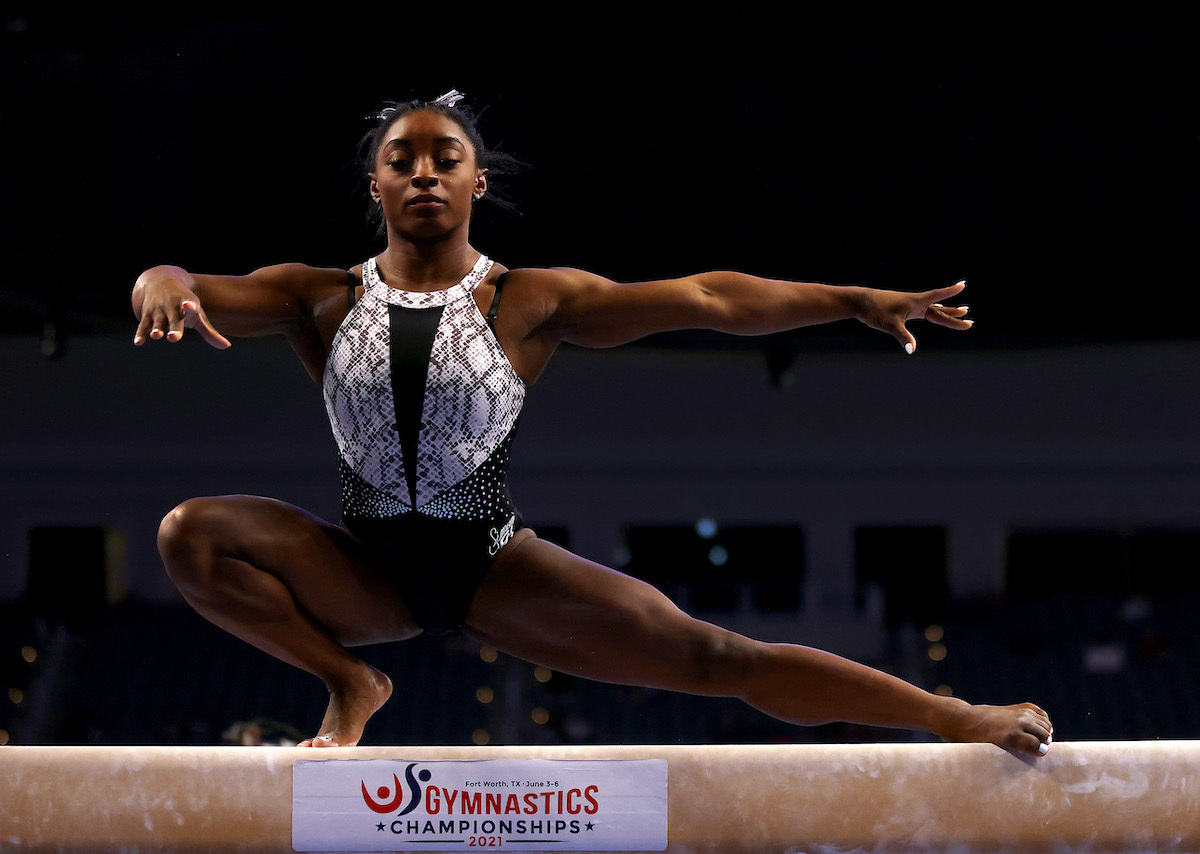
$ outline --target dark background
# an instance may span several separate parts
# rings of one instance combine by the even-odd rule
[[[857,573],[837,590],[891,578],[879,621],[890,633],[875,664],[976,700],[1047,699],[1064,739],[1194,737],[1200,709],[1194,616],[1200,596],[1195,390],[1196,46],[1182,22],[1102,28],[1093,21],[995,20],[979,9],[934,21],[862,19],[836,27],[794,10],[769,15],[745,5],[674,14],[604,5],[527,18],[509,8],[385,7],[261,19],[207,15],[125,18],[60,10],[0,13],[0,332],[9,336],[0,370],[3,579],[41,578],[45,602],[15,602],[0,617],[0,738],[19,743],[204,743],[221,740],[229,723],[269,714],[309,735],[325,700],[316,681],[226,636],[184,606],[131,596],[116,604],[62,572],[104,583],[109,535],[126,536],[131,576],[163,586],[152,530],[171,505],[209,489],[336,502],[336,468],[315,394],[287,354],[241,344],[220,360],[194,339],[177,348],[132,349],[128,289],[147,266],[172,262],[200,272],[240,273],[285,260],[348,268],[383,247],[366,222],[366,183],[354,157],[368,116],[391,99],[465,91],[488,142],[529,164],[503,188],[520,209],[473,222],[475,246],[508,266],[567,264],[626,281],[725,268],[778,277],[922,290],[965,279],[976,327],[968,336],[921,326],[922,359],[891,358],[896,342],[847,323],[758,340],[675,333],[646,343],[677,348],[766,347],[774,369],[807,348],[794,385],[761,394],[756,354],[638,352],[634,361],[557,361],[523,425],[524,497],[553,525],[588,518],[595,547],[612,512],[669,540],[687,509],[729,485],[714,511],[752,522],[764,503],[818,541],[823,520],[862,525],[843,555],[813,548],[812,571]],[[372,743],[461,743],[483,728],[497,741],[884,739],[878,731],[785,728],[736,704],[554,679],[544,684],[506,658],[485,665],[473,647],[424,639],[370,651],[394,678],[429,690],[420,703],[393,701],[372,725]],[[946,546],[965,541],[1006,556],[1004,600],[943,604],[947,565],[971,575],[973,555]],[[95,624],[64,635],[44,610],[68,589]],[[924,655],[924,622],[941,618],[951,655],[939,664]],[[79,535],[95,565],[35,551],[37,543],[67,546]],[[933,571],[932,596],[910,600],[914,569]],[[808,602],[804,632],[840,617]],[[522,705],[549,708],[551,725],[530,729]],[[693,583],[712,547],[702,542],[696,565],[670,565]],[[504,703],[475,703],[478,686],[493,685]],[[916,609],[902,635],[891,625],[900,606]],[[681,386],[643,378],[651,365]]]
[[[354,160],[365,117],[390,99],[462,90],[479,112],[485,142],[525,159],[529,167],[505,187],[521,212],[478,223],[475,245],[507,265],[575,265],[626,281],[726,267],[771,276],[916,289],[969,281],[967,296],[978,322],[969,346],[1049,345],[1194,335],[1195,277],[1190,251],[1196,223],[1196,54],[1181,25],[1103,30],[980,20],[827,28],[744,10],[690,18],[609,8],[562,18],[406,10],[254,19],[204,16],[128,20],[41,12],[4,16],[0,147],[5,273],[0,284],[0,327],[6,330],[130,331],[127,291],[141,269],[166,261],[206,272],[242,272],[281,260],[349,267],[381,247],[365,224],[365,186]],[[890,342],[852,333],[850,347],[892,346]],[[711,343],[705,335],[680,335],[667,343]]]

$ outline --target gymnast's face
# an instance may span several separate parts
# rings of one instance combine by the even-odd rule
[[[466,225],[469,221],[473,201],[486,190],[485,170],[479,169],[474,149],[464,132],[454,120],[432,111],[418,111],[401,117],[387,130],[377,156],[374,172],[370,174],[370,192],[380,201],[390,230],[414,239],[433,237]]]

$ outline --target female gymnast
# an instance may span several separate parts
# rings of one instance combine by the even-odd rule
[[[918,293],[768,280],[734,272],[710,272],[672,280],[622,284],[577,269],[505,269],[468,242],[473,206],[486,197],[500,156],[486,148],[456,91],[436,100],[401,103],[384,111],[366,139],[366,178],[387,238],[383,252],[348,271],[289,264],[266,267],[241,277],[198,275],[170,265],[150,268],[137,279],[130,298],[139,323],[133,342],[178,341],[189,327],[215,348],[229,347],[228,336],[284,335],[322,391],[341,458],[344,524],[333,524],[277,500],[244,495],[187,500],[164,518],[157,541],[167,572],[196,612],[254,646],[323,680],[331,697],[319,731],[304,746],[354,746],[371,716],[392,694],[391,680],[349,651],[357,645],[405,640],[421,633],[461,631],[481,644],[554,670],[602,681],[741,699],[770,716],[800,725],[842,721],[931,732],[949,741],[989,742],[1023,755],[1045,754],[1053,728],[1047,714],[1034,705],[984,706],[933,694],[867,666],[805,646],[759,642],[690,617],[646,583],[567,552],[525,528],[506,487],[510,446],[524,397],[561,343],[610,348],[661,331],[701,328],[754,336],[852,317],[893,336],[911,353],[917,344],[905,324],[920,318],[958,331],[970,328],[965,308],[944,305],[964,284]]]

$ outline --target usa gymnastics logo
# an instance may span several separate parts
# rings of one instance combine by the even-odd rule
[[[405,798],[398,775],[393,772],[394,789],[381,785],[376,791],[377,801],[368,791],[365,779],[361,781],[361,790],[364,803],[373,811],[382,815],[398,811],[398,816],[404,816],[415,810],[423,801],[422,791],[420,783],[428,783],[432,776],[429,770],[423,769],[414,776],[415,762],[405,768],[405,782],[410,796],[406,807],[400,810]]]
[[[665,850],[667,842],[667,764],[665,760],[558,760],[506,758],[455,760],[407,759],[301,759],[293,762],[292,848],[298,852],[407,850],[470,851],[480,848],[512,848],[543,851]]]

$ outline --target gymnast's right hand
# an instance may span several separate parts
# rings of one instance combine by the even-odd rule
[[[135,283],[131,296],[131,304],[139,322],[134,338],[134,344],[139,347],[148,339],[165,339],[170,342],[180,341],[184,328],[194,328],[208,344],[221,350],[232,345],[210,322],[196,293],[190,286],[194,281],[186,271],[172,267],[157,267],[143,273]]]

